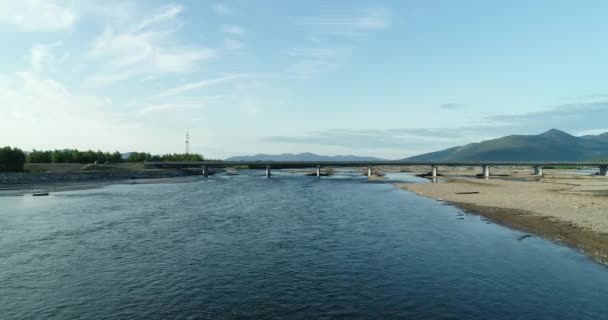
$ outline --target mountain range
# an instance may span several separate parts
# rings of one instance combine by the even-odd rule
[[[287,153],[277,155],[263,154],[259,154],[251,156],[237,156],[226,159],[228,161],[383,161],[384,159],[377,158],[373,157],[368,157],[348,155],[325,156],[312,153],[301,153],[297,154]]]
[[[511,135],[500,138],[450,148],[443,150],[419,155],[403,159],[403,160],[424,161],[534,161],[583,161],[608,159],[608,132],[597,135],[586,135],[578,137],[557,129],[552,129],[537,135]],[[373,157],[348,155],[326,156],[309,153],[294,154],[290,153],[278,154],[280,155],[260,154],[249,156],[237,156],[225,159],[229,161],[384,161],[385,159]]]
[[[406,158],[405,160],[430,161],[474,161],[478,160],[499,161],[577,161],[608,159],[608,132],[598,135],[587,135],[578,137],[556,129],[552,129],[539,135],[511,135],[496,139],[456,147]]]

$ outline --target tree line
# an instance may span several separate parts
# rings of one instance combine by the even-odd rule
[[[129,153],[127,158],[123,159],[122,154],[117,151],[112,153],[92,150],[83,151],[75,149],[53,150],[37,150],[27,153],[17,148],[7,147],[0,148],[0,172],[16,172],[23,171],[23,167],[25,163],[80,163],[84,164],[91,163],[113,163],[155,161],[203,161],[204,157],[199,154],[177,154],[153,155],[149,153],[141,152],[135,152]]]
[[[150,153],[140,152],[133,152],[128,155],[126,162],[132,162],[155,161],[203,161],[204,157],[199,154],[181,154],[173,153],[175,154],[155,155],[151,155]]]

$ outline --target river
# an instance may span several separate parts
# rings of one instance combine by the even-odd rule
[[[239,176],[220,175],[188,183],[116,185],[94,189],[54,193],[47,197],[0,197],[0,318],[4,320],[21,319],[456,319],[598,319],[608,316],[608,270],[572,249],[554,244],[538,237],[521,238],[524,233],[500,226],[446,204],[401,190],[391,184],[396,181],[418,183],[424,180],[405,174],[392,174],[386,182],[368,182],[366,178],[353,173],[319,178],[279,172],[268,180],[258,171],[245,171]]]

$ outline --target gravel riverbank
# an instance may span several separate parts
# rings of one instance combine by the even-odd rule
[[[481,215],[499,223],[540,235],[556,241],[562,242],[583,251],[596,260],[608,264],[608,178],[604,177],[576,176],[559,174],[547,175],[542,178],[535,178],[528,175],[509,174],[505,172],[499,177],[487,180],[476,178],[459,173],[451,172],[441,178],[444,182],[424,184],[396,184],[400,187],[424,196],[451,203],[464,209]]]
[[[145,170],[116,170],[94,171],[56,172],[26,173],[0,173],[0,195],[14,195],[25,194],[31,192],[53,192],[97,187],[108,184],[115,183],[128,183],[132,184],[151,183],[161,183],[166,181],[183,180],[187,180],[193,178],[202,174],[200,170],[192,169],[147,169]]]

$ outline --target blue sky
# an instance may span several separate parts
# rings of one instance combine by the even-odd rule
[[[26,149],[73,148],[129,151],[144,150],[156,153],[183,152],[185,131],[191,132],[191,151],[218,158],[253,153],[313,152],[323,154],[352,154],[399,158],[514,133],[535,134],[555,127],[578,135],[608,131],[608,90],[608,38],[607,1],[269,1],[84,1],[0,0],[0,145],[12,145]]]

